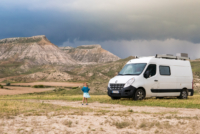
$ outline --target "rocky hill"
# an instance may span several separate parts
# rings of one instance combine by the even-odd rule
[[[79,62],[86,63],[104,63],[108,62],[115,61],[119,60],[120,58],[115,55],[104,49],[99,45],[84,45],[80,46],[76,47],[78,48],[68,47],[61,47],[59,48],[68,54],[75,60]]]
[[[24,82],[45,81],[61,81],[66,82],[64,81],[73,82],[85,82],[85,81],[89,82],[91,90],[92,93],[105,94],[107,90],[107,86],[109,79],[115,76],[123,67],[130,59],[134,59],[134,57],[129,57],[125,59],[121,59],[113,62],[97,64],[84,65],[80,65],[74,66],[70,68],[67,68],[64,66],[55,67],[50,70],[45,69],[39,72],[26,75],[17,77],[11,78],[7,81],[14,82]]]
[[[32,65],[42,65],[51,64],[64,65],[62,64],[68,65],[72,65],[76,64],[76,61],[72,59],[69,55],[61,50],[56,46],[49,41],[44,35],[40,35],[42,36],[25,37],[21,38],[9,38],[0,40],[0,61],[3,62],[13,61],[18,62],[28,63]]]

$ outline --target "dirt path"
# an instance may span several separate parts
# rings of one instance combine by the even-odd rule
[[[30,93],[39,92],[43,92],[53,90],[56,88],[38,88],[24,87],[15,87],[9,86],[5,86],[3,87],[8,89],[0,89],[0,95],[12,95],[21,94]]]
[[[40,85],[49,86],[53,86],[68,87],[73,87],[82,86],[83,84],[84,83],[79,83],[65,82],[33,82],[31,83],[11,83],[11,85],[20,86],[18,85],[25,86],[29,86]],[[5,83],[0,83],[0,84],[5,85]]]
[[[200,116],[200,109],[196,109],[178,108],[173,108],[159,107],[141,106],[128,106],[113,104],[107,104],[95,102],[96,103],[89,103],[89,105],[81,105],[82,102],[80,101],[70,102],[66,101],[54,100],[46,100],[48,101],[42,100],[31,100],[29,101],[36,102],[40,102],[57,105],[63,106],[80,107],[87,107],[93,109],[100,109],[114,111],[127,111],[131,109],[132,110],[135,112],[141,113],[145,113],[159,114],[174,113],[178,113],[179,115],[186,116],[192,116],[190,117],[196,116]]]

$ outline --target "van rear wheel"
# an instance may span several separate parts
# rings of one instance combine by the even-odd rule
[[[156,97],[156,99],[164,99],[164,97]]]
[[[137,89],[133,97],[134,100],[143,100],[145,96],[145,94],[144,90],[140,89]]]
[[[183,89],[180,94],[179,98],[182,99],[187,99],[188,97],[188,93],[186,89]]]

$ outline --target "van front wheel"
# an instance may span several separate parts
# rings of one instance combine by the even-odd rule
[[[116,100],[121,99],[120,97],[111,97],[112,100]]]
[[[188,93],[186,89],[183,89],[180,94],[179,98],[182,99],[187,99],[188,95]]]
[[[144,90],[140,89],[137,89],[133,97],[134,100],[143,100],[145,96],[145,94]]]

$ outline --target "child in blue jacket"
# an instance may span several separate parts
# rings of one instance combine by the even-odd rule
[[[82,89],[83,93],[83,97],[82,106],[84,102],[85,99],[86,101],[86,105],[88,105],[87,100],[87,98],[90,98],[90,96],[88,92],[89,92],[90,88],[88,88],[88,85],[85,81],[83,88]]]

